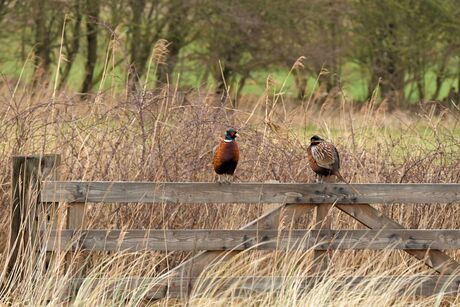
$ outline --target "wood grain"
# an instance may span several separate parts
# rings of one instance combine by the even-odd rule
[[[83,203],[74,203],[73,205],[67,207],[67,215],[66,228],[71,230],[73,233],[77,232],[77,233],[85,227],[85,211],[87,204]],[[66,255],[66,264],[67,270],[72,270],[72,276],[78,277],[82,277],[86,274],[87,266],[87,261],[84,260],[88,257],[88,252],[71,252]],[[59,237],[55,237],[56,242],[60,242],[58,248],[66,247],[71,243],[61,239]],[[74,291],[70,296],[74,297],[78,293]],[[79,249],[78,240],[75,244],[77,249]],[[78,236],[82,236],[81,232]]]
[[[218,261],[225,261],[237,255],[240,251],[236,250],[230,251],[201,251],[172,269],[166,275],[173,275],[183,277],[185,277],[180,285],[176,286],[183,290],[181,292],[184,298],[188,297],[192,286],[189,282],[189,278],[199,277],[209,265]],[[302,204],[287,204],[279,205],[278,203],[277,207],[266,210],[261,216],[241,227],[240,230],[264,230],[283,229],[288,226],[299,217],[306,213],[311,207],[310,205]]]
[[[338,204],[336,207],[371,229],[404,229],[404,227],[400,224],[386,216],[379,211],[368,204],[354,205],[344,205]],[[406,250],[406,252],[420,260],[424,261],[425,264],[442,274],[452,274],[460,272],[460,265],[458,262],[451,258],[441,251],[435,249],[437,247],[432,246],[430,250]],[[438,230],[438,235],[445,231]],[[446,237],[440,237],[441,240]],[[456,230],[450,230],[455,232]]]
[[[143,182],[94,182],[72,181],[67,182],[56,181],[52,182],[44,182],[41,198],[42,202],[90,202],[101,203],[106,202],[165,203],[271,203],[316,204],[327,203],[348,204],[371,203],[389,204],[396,203],[460,203],[460,184],[352,184],[353,188],[359,191],[359,195],[351,189],[349,185],[324,183],[320,184],[274,183],[235,183],[229,184],[207,183],[165,183]]]
[[[72,244],[78,244],[81,249],[96,251],[117,251],[121,250],[132,251],[147,250],[170,251],[195,251],[204,250],[223,251],[255,249],[260,250],[270,250],[283,249],[287,250],[306,249],[324,250],[331,249],[369,249],[373,250],[392,249],[418,250],[423,249],[453,249],[460,248],[460,230],[410,230],[394,229],[372,230],[290,230],[286,231],[270,230],[122,230],[77,230],[53,231],[48,242],[47,250],[54,250],[57,243],[68,247]]]
[[[316,205],[316,216],[315,218],[316,222],[314,228],[320,230],[330,230],[332,221],[330,213],[329,215],[329,210],[331,210],[332,206],[331,204],[325,204],[321,205]],[[314,266],[312,268],[316,273],[320,273],[326,271],[329,265],[330,260],[328,255],[327,248],[323,249],[315,248],[313,255]],[[328,233],[333,234],[329,231],[320,232],[316,231],[317,235],[318,242],[325,240],[331,240],[331,237],[326,237]],[[311,233],[314,234],[315,232]]]
[[[46,179],[57,180],[58,176],[57,168],[60,163],[60,155],[53,155],[29,156],[16,156],[12,157],[12,176],[11,199],[11,219],[9,243],[11,256],[8,263],[8,271],[12,270],[18,256],[25,251],[27,245],[31,246],[36,238],[36,231],[45,227],[49,227],[57,220],[49,215],[56,213],[54,206],[45,203],[40,207],[40,194],[42,181]]]

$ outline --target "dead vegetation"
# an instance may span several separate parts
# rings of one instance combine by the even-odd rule
[[[460,155],[459,118],[457,113],[423,108],[412,114],[401,112],[387,113],[384,105],[374,100],[359,107],[353,107],[345,97],[317,97],[314,92],[308,100],[296,105],[281,94],[273,90],[254,100],[240,101],[238,110],[219,107],[218,99],[204,90],[182,93],[173,88],[166,87],[152,92],[144,91],[130,96],[102,94],[85,101],[63,92],[55,96],[47,91],[30,93],[25,89],[3,88],[0,92],[0,151],[4,159],[0,169],[2,224],[0,246],[6,246],[9,221],[10,157],[16,154],[59,153],[62,157],[61,178],[65,180],[196,181],[212,181],[211,149],[228,126],[237,127],[241,133],[240,145],[242,157],[236,173],[241,181],[314,182],[314,177],[307,164],[306,149],[310,136],[314,133],[333,140],[342,156],[342,174],[352,182],[396,182],[457,183],[460,179]],[[415,301],[412,297],[396,298],[396,293],[405,285],[402,280],[386,286],[376,284],[364,285],[353,291],[329,291],[336,286],[334,280],[352,273],[359,275],[402,275],[409,272],[423,272],[424,268],[401,252],[334,252],[329,277],[309,291],[301,292],[295,282],[286,282],[281,291],[238,299],[233,288],[220,294],[212,292],[216,285],[208,285],[206,298],[191,295],[190,304],[280,305],[289,302],[305,305],[333,305],[404,304],[431,305],[441,300],[438,296]],[[92,205],[87,215],[90,227],[105,228],[153,228],[157,229],[190,228],[237,228],[262,213],[262,205],[254,206],[208,204],[204,207],[191,204],[163,205],[113,204],[109,205]],[[180,253],[165,254],[148,252],[131,254],[122,252],[114,254],[96,253],[88,259],[88,276],[111,280],[117,277],[136,276],[157,276],[181,261],[185,255]],[[212,270],[212,276],[264,275],[269,276],[303,276],[310,265],[308,253],[293,251],[294,255],[286,253],[244,253],[229,264],[221,263]],[[0,302],[16,304],[23,302],[46,304],[45,293],[54,293],[51,304],[59,304],[65,301],[63,284],[53,281],[57,274],[67,280],[73,276],[62,271],[64,259],[56,259],[46,274],[41,274],[29,259],[24,259],[20,266],[27,278],[16,284],[8,286],[0,293]],[[459,207],[450,204],[380,206],[383,212],[408,228],[460,228]],[[97,285],[83,285],[74,303],[103,305],[112,304],[139,305],[151,283],[136,290],[118,289],[115,295],[109,295],[109,284]],[[333,228],[361,228],[335,209],[333,213]],[[306,216],[296,222],[301,228],[312,227],[312,216]],[[4,268],[8,254],[4,249],[1,260]],[[44,265],[41,254],[37,265]],[[458,259],[458,252],[451,252],[453,256]]]

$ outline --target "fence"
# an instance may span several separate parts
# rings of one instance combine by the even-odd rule
[[[439,291],[456,295],[460,284],[459,263],[440,250],[460,248],[460,230],[446,229],[428,230],[408,229],[381,213],[369,204],[420,203],[460,203],[460,184],[352,184],[359,194],[347,185],[341,184],[236,183],[232,184],[202,183],[105,182],[56,181],[60,158],[56,155],[13,157],[11,242],[12,256],[9,266],[14,265],[16,257],[24,243],[18,245],[18,240],[30,240],[30,235],[18,236],[22,226],[26,232],[40,231],[37,221],[44,218],[38,216],[38,208],[43,205],[48,215],[55,214],[58,203],[68,203],[66,230],[52,230],[50,239],[42,245],[50,252],[60,251],[64,246],[76,250],[102,251],[119,250],[136,250],[201,251],[172,270],[163,284],[157,286],[148,293],[151,298],[186,296],[204,267],[219,256],[231,257],[243,250],[250,249],[270,250],[288,248],[314,249],[315,269],[322,272],[329,264],[325,254],[327,249],[400,249],[422,261],[440,275],[414,276],[407,277],[409,282],[418,281],[417,295],[430,295]],[[274,208],[238,230],[123,230],[123,241],[119,230],[96,230],[84,229],[85,206],[89,203],[101,204],[106,203],[210,203],[275,204]],[[328,215],[331,206],[345,213],[371,230],[331,230]],[[316,209],[317,230],[295,230],[282,228],[282,221],[289,221],[304,214],[310,209]],[[273,285],[282,281],[265,280],[261,277],[256,280],[245,280],[249,287],[262,288],[268,283],[273,290]],[[134,278],[122,281],[133,287],[145,281],[141,278]],[[84,281],[84,277],[74,279],[73,286],[77,287]],[[357,277],[344,282],[354,283],[361,282],[364,277]],[[32,210],[24,208],[26,202],[33,202]],[[306,288],[313,276],[302,280]],[[385,282],[392,281],[391,275]]]

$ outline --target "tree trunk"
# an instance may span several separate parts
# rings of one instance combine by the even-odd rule
[[[61,74],[61,78],[59,88],[63,87],[67,81],[72,67],[79,50],[80,46],[81,24],[82,17],[81,10],[80,0],[75,0],[75,5],[74,12],[75,10],[75,15],[74,19],[75,21],[72,34],[72,39],[70,43],[70,46],[67,51],[67,66],[66,64],[64,70]]]
[[[442,62],[440,68],[436,75],[436,79],[435,83],[436,85],[435,90],[431,98],[431,100],[435,100],[439,99],[439,94],[445,79],[446,60],[449,58],[447,56]]]
[[[415,81],[416,83],[418,95],[420,97],[418,97],[420,102],[424,102],[425,100],[425,92],[424,79],[424,75],[423,70],[421,73],[419,72],[416,73]]]
[[[404,72],[399,68],[398,61],[397,37],[395,32],[396,28],[396,24],[390,23],[388,26],[388,32],[384,34],[381,41],[386,41],[389,47],[384,47],[380,41],[376,45],[380,47],[373,50],[380,50],[375,54],[373,74],[372,80],[377,80],[381,78],[380,88],[382,97],[388,100],[389,104],[390,110],[399,106],[403,99],[404,91]]]
[[[339,39],[338,29],[339,25],[339,15],[334,11],[333,7],[335,2],[331,0],[328,5],[332,11],[331,16],[328,18],[331,20],[329,24],[330,32],[330,45],[331,47],[329,59],[329,68],[328,66],[329,74],[327,75],[326,86],[327,92],[330,92],[337,84],[337,77],[339,74],[338,51]]]
[[[34,12],[35,34],[35,64],[34,81],[34,85],[43,80],[48,70],[51,61],[50,56],[50,33],[46,29],[46,21],[47,1],[34,1]]]
[[[156,87],[168,83],[168,79],[172,74],[176,66],[179,53],[183,45],[182,38],[180,37],[172,38],[172,37],[167,40],[171,43],[168,49],[168,56],[166,60],[166,64],[160,66],[157,70],[156,83]]]
[[[227,91],[229,84],[230,81],[233,75],[233,70],[227,66],[226,67],[225,62],[221,72],[219,66],[219,76],[215,79],[217,80],[216,93],[220,98],[221,103],[225,103],[228,97],[228,93]]]
[[[379,62],[380,58],[378,55],[374,55],[374,56],[371,60],[371,65],[372,69],[371,74],[371,79],[367,87],[367,99],[370,101],[372,99],[374,92],[378,86],[378,90],[382,91],[381,90],[380,88],[381,76],[378,71],[380,66]]]
[[[142,74],[142,70],[141,66],[140,55],[143,43],[142,38],[141,23],[142,13],[144,10],[146,4],[145,0],[131,0],[129,3],[132,13],[132,17],[130,27],[131,34],[130,51],[130,68],[128,76],[129,87],[131,91],[135,91],[137,85]]]
[[[308,77],[307,72],[303,69],[296,69],[293,71],[293,75],[297,92],[297,100],[301,100],[305,99],[308,82]]]
[[[100,10],[99,1],[95,1],[87,0],[86,3],[87,16],[86,17],[86,26],[87,32],[86,36],[87,44],[87,55],[85,67],[85,75],[81,90],[82,93],[89,93],[93,86],[93,76],[96,64],[97,58],[97,23],[99,15]]]
[[[459,98],[460,96],[460,57],[458,57],[458,68],[457,72],[458,70],[457,85],[457,94]]]
[[[248,76],[247,74],[246,74],[242,76],[238,82],[238,86],[236,91],[235,96],[232,107],[237,110],[239,106],[239,102],[242,94],[242,91],[246,83]]]
[[[184,4],[187,2],[179,1],[171,1],[170,13],[168,15],[168,31],[165,38],[169,43],[168,50],[168,56],[166,60],[166,64],[158,68],[156,79],[156,86],[167,83],[169,78],[172,74],[176,66],[179,54],[186,43],[186,36],[190,29],[190,25],[185,23],[184,22],[184,16],[187,16],[189,13],[188,9],[191,4]]]

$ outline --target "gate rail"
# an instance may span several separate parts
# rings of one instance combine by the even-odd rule
[[[450,293],[458,291],[460,264],[440,250],[460,248],[460,230],[452,229],[408,229],[386,216],[369,204],[385,205],[399,203],[404,204],[435,203],[460,204],[460,184],[352,184],[244,183],[221,184],[217,183],[132,182],[72,181],[58,181],[59,155],[13,157],[11,242],[12,256],[8,267],[13,267],[22,248],[34,237],[27,234],[45,231],[43,223],[47,224],[46,229],[53,229],[43,246],[50,252],[58,252],[63,250],[90,251],[124,250],[201,251],[169,272],[166,278],[173,278],[174,288],[159,291],[166,296],[185,297],[190,290],[191,280],[195,280],[207,265],[218,257],[229,258],[243,250],[313,249],[316,272],[322,272],[329,265],[326,251],[332,249],[371,249],[376,250],[401,249],[420,260],[442,276],[431,275],[426,277],[429,282],[423,283],[423,293],[434,293],[445,283],[449,282]],[[161,203],[202,204],[211,203],[224,204],[228,203],[257,204],[279,204],[275,208],[238,230],[135,230],[103,230],[85,229],[84,217],[88,202],[96,205],[104,203],[135,203],[156,204]],[[369,230],[330,230],[330,215],[328,211],[335,207],[371,229]],[[316,209],[316,229],[286,229],[282,224],[304,214],[311,209]],[[66,230],[56,230],[55,219],[49,216],[57,214],[60,202],[68,204]],[[46,222],[42,213],[41,208],[46,212]]]

